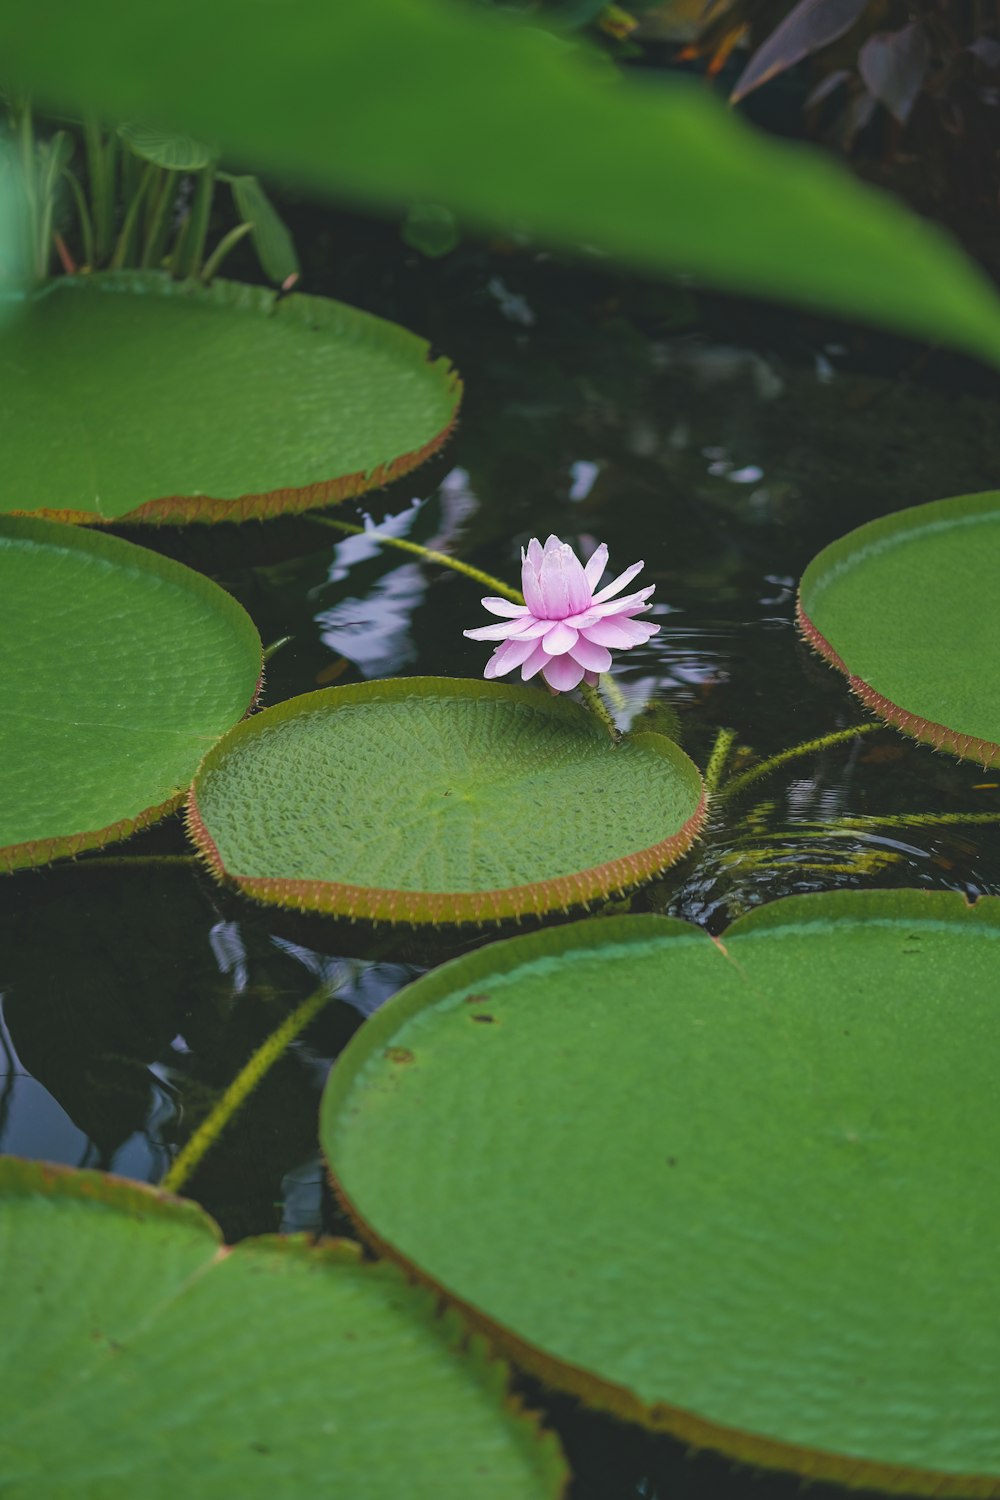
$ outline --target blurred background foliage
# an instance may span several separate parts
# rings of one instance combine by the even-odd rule
[[[233,162],[237,225],[252,224],[263,269],[278,279],[262,241],[261,214],[244,203],[250,171],[382,213],[407,214],[406,238],[426,254],[446,254],[459,232],[485,229],[722,288],[816,307],[957,346],[1000,363],[1000,302],[985,277],[934,227],[856,183],[824,153],[767,138],[728,112],[708,85],[656,66],[696,49],[714,70],[729,40],[741,42],[749,24],[734,11],[716,45],[708,39],[714,15],[696,21],[699,39],[682,45],[654,40],[667,24],[662,6],[632,9],[591,3],[500,6],[477,0],[370,0],[364,7],[332,8],[318,0],[248,8],[241,0],[177,1],[169,28],[124,0],[51,0],[43,20],[30,0],[9,0],[0,13],[0,78],[11,98],[30,95],[51,112],[97,116],[107,128],[127,122],[212,143],[213,158]],[[158,262],[158,213],[170,164],[146,160],[138,181],[148,183],[135,214],[138,255]],[[199,206],[217,172],[202,165],[175,269],[205,273]],[[804,0],[819,15],[857,5],[853,0]]]

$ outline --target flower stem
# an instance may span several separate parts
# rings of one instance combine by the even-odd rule
[[[310,516],[306,518],[314,523],[334,528],[348,534],[359,535],[417,556],[425,560],[450,568],[471,578],[499,595],[519,604],[524,604],[523,595],[491,575],[448,555],[407,540],[386,535],[378,531],[324,516]]]
[[[705,790],[709,796],[714,796],[717,792],[731,750],[736,738],[736,731],[726,728],[720,728],[713,746],[704,775]]]
[[[188,1181],[205,1155],[210,1150],[232,1118],[264,1076],[292,1042],[330,1000],[336,991],[325,984],[300,1004],[254,1053],[205,1119],[188,1140],[158,1185],[165,1191],[178,1192]]]
[[[587,708],[597,717],[607,730],[614,744],[620,744],[622,736],[605,702],[597,688],[581,682],[580,687],[581,695]]]
[[[740,793],[747,787],[789,761],[796,759],[867,733],[871,733],[886,727],[881,721],[871,721],[807,741],[776,754],[725,784],[717,795],[717,801],[721,803]]]

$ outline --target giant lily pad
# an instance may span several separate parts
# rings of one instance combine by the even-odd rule
[[[445,359],[429,360],[427,343],[397,325],[328,299],[298,294],[279,299],[273,291],[221,281],[176,283],[160,272],[123,272],[57,279],[34,298],[0,347],[0,441],[4,454],[4,491],[0,509],[94,523],[240,520],[321,506],[369,490],[410,471],[444,442],[455,420],[462,385]]]
[[[989,767],[1000,762],[1000,589],[1000,492],[994,491],[913,507],[866,524],[825,548],[809,565],[800,584],[798,624],[811,645],[847,676],[851,688],[878,716],[918,739]]]
[[[971,909],[958,894],[899,891],[790,897],[736,922],[717,943],[689,924],[657,916],[593,920],[495,944],[446,965],[410,986],[365,1024],[336,1063],[324,1097],[321,1134],[337,1187],[364,1236],[456,1301],[512,1355],[544,1379],[618,1414],[752,1461],[818,1477],[937,1495],[1000,1495],[1000,1274],[996,1254],[1000,1117],[995,1106],[1000,900],[986,897]]]
[[[213,872],[259,900],[299,908],[413,923],[477,921],[566,908],[642,882],[669,866],[689,848],[705,815],[701,778],[691,761],[669,740],[654,734],[637,735],[615,748],[597,719],[567,698],[552,699],[536,688],[458,679],[414,678],[360,684],[308,694],[278,705],[235,729],[206,756],[192,787],[188,810],[190,832]]]
[[[0,702],[0,870],[41,863],[124,837],[177,807],[205,750],[251,707],[262,672],[261,643],[247,614],[226,592],[194,571],[119,539],[46,521],[0,516]]]
[[[45,1167],[8,1158],[0,1167],[0,1255],[4,1337],[0,1359],[5,1395],[0,1421],[0,1488],[5,1496],[98,1496],[172,1500],[182,1492],[210,1498],[300,1496],[312,1493],[439,1500],[447,1495],[493,1500],[555,1497],[565,1475],[555,1442],[504,1400],[505,1371],[475,1340],[459,1357],[460,1324],[439,1315],[429,1294],[410,1288],[391,1267],[365,1265],[351,1243],[309,1248],[301,1240],[255,1239],[226,1250],[216,1225],[193,1204],[95,1173]]]

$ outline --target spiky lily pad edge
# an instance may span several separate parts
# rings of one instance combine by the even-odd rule
[[[98,274],[92,277],[60,277],[47,284],[40,296],[80,284],[85,295],[143,294],[251,310],[265,316],[311,319],[338,330],[342,325],[356,334],[359,329],[374,342],[423,359],[428,376],[441,381],[452,411],[448,423],[423,445],[377,466],[369,472],[361,471],[298,487],[294,486],[227,499],[207,496],[164,496],[145,501],[124,514],[109,518],[89,511],[56,508],[18,509],[5,514],[96,527],[130,524],[173,525],[264,520],[330,506],[383,487],[413,471],[443,447],[455,429],[464,392],[462,377],[444,355],[430,359],[430,344],[411,330],[358,308],[313,294],[294,293],[282,298],[275,290],[216,278],[207,286],[196,280],[174,281],[164,272],[137,271]]]
[[[971,735],[966,735],[925,718],[894,703],[849,669],[840,656],[811,620],[805,610],[800,591],[796,607],[796,624],[800,633],[812,649],[846,677],[848,686],[863,705],[886,723],[911,737],[936,749],[951,753],[960,759],[978,762],[986,771],[1000,763],[1000,745]]]
[[[132,818],[124,818],[102,829],[37,839],[0,847],[0,874],[12,874],[17,870],[47,865],[60,858],[71,857],[121,841],[157,823],[175,811],[183,802],[186,792],[182,790],[163,804],[143,810]]]
[[[623,895],[659,875],[683,857],[695,842],[707,817],[707,794],[703,791],[694,813],[676,833],[648,848],[578,872],[518,886],[473,892],[424,892],[360,886],[340,882],[236,875],[228,871],[198,809],[195,784],[191,787],[185,808],[185,821],[189,837],[214,879],[263,904],[348,918],[395,924],[483,925],[526,916],[539,916],[588,906],[590,902]]]
[[[449,384],[455,392],[456,411],[448,425],[420,448],[377,467],[369,473],[361,472],[297,488],[287,488],[259,494],[247,494],[230,500],[204,496],[198,497],[170,496],[148,501],[119,516],[107,519],[90,512],[52,509],[12,510],[10,515],[95,527],[109,527],[130,524],[164,525],[238,523],[249,520],[265,520],[327,507],[384,487],[413,471],[442,448],[455,430],[463,388],[461,378],[452,370]]]
[[[327,1155],[325,1171],[337,1202],[365,1245],[378,1257],[396,1263],[410,1280],[433,1291],[444,1304],[453,1306],[467,1323],[484,1334],[500,1355],[550,1388],[573,1395],[585,1405],[651,1431],[667,1433],[694,1448],[715,1451],[755,1467],[793,1473],[805,1481],[823,1481],[895,1494],[937,1497],[941,1500],[996,1500],[1000,1495],[1000,1475],[959,1474],[884,1463],[812,1448],[718,1423],[665,1401],[647,1404],[630,1388],[550,1354],[457,1295],[383,1237],[355,1205]],[[671,917],[646,914],[583,922],[558,929],[559,941],[582,949],[698,932],[696,925]],[[488,946],[438,967],[406,988],[404,996],[431,991],[439,997],[448,989],[450,971],[460,964],[470,982],[469,968],[474,967],[479,978],[514,966],[503,963],[503,953],[516,945],[516,964],[550,954],[553,928]],[[752,910],[723,932],[721,942],[738,924],[745,932],[810,920],[809,904],[817,899],[843,908],[837,915],[862,917],[881,893],[844,891],[791,896]],[[351,1051],[376,1052],[396,1029],[400,995],[369,1019],[349,1045]],[[914,919],[940,920],[964,898],[959,892],[892,892],[893,898],[914,899]],[[324,1118],[345,1053],[335,1064],[321,1105],[321,1138]],[[410,1016],[422,1006],[403,999]],[[992,925],[998,920],[992,908],[982,915]]]
[[[313,1264],[343,1265],[375,1278],[403,1280],[427,1300],[428,1321],[438,1325],[443,1343],[467,1365],[513,1422],[519,1424],[538,1451],[541,1477],[550,1489],[551,1500],[563,1500],[571,1477],[558,1436],[544,1423],[544,1414],[528,1405],[512,1388],[512,1367],[484,1333],[463,1316],[452,1300],[439,1295],[388,1258],[370,1262],[357,1242],[341,1237],[314,1239],[310,1236],[269,1234],[243,1242],[244,1253],[278,1254],[303,1258]],[[139,1221],[152,1218],[183,1225],[201,1233],[216,1246],[211,1265],[224,1260],[235,1247],[226,1245],[220,1225],[196,1202],[149,1184],[109,1173],[17,1157],[0,1158],[0,1198],[42,1196],[105,1205]]]

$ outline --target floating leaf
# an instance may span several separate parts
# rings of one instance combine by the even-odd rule
[[[60,278],[35,299],[0,345],[0,438],[4,453],[4,490],[0,510],[44,513],[67,520],[169,522],[239,520],[320,506],[367,491],[413,469],[445,441],[455,420],[462,384],[445,359],[430,360],[426,342],[394,324],[326,298],[297,295],[279,299],[270,290],[217,280],[207,287],[150,271]]]
[[[285,5],[246,5],[245,0],[176,0],[152,45],[147,13],[132,0],[51,0],[42,13],[34,0],[8,0],[0,9],[0,52],[7,81],[60,108],[87,104],[108,119],[142,114],[220,141],[233,161],[395,212],[412,201],[442,204],[470,226],[518,227],[567,247],[589,246],[635,264],[698,277],[703,283],[799,302],[956,344],[1000,363],[1000,304],[990,282],[943,233],[865,187],[817,151],[778,143],[746,128],[700,87],[687,80],[627,77],[597,67],[585,50],[555,45],[551,36],[480,6],[433,0],[372,0],[345,8],[319,0],[296,0],[293,19]],[[861,0],[836,0],[848,25]]]
[[[905,509],[862,526],[824,549],[807,567],[800,586],[798,616],[800,628],[812,646],[848,677],[849,686],[867,706],[895,727],[937,748],[989,766],[1000,762],[1000,701],[994,686],[1000,675],[1000,492],[985,492]]]
[[[190,792],[189,831],[214,873],[258,900],[293,907],[411,923],[480,921],[567,908],[642,883],[677,860],[690,846],[705,816],[702,783],[696,767],[672,742],[656,734],[636,735],[615,748],[597,720],[569,698],[550,699],[538,688],[458,679],[414,678],[359,684],[312,693],[278,705],[239,726],[206,756]]]
[[[355,1245],[342,1241],[311,1249],[301,1239],[258,1238],[224,1249],[216,1225],[193,1204],[118,1179],[7,1159],[0,1166],[0,1256],[4,1336],[0,1363],[6,1394],[0,1419],[0,1485],[5,1495],[102,1496],[106,1500],[173,1500],[177,1495],[267,1497],[323,1492],[383,1499],[441,1500],[445,1495],[481,1500],[558,1496],[566,1474],[555,1442],[505,1399],[505,1371],[474,1339],[460,1358],[461,1325],[439,1315],[429,1294],[410,1288],[392,1267],[364,1264]]]
[[[807,896],[776,902],[735,923],[718,943],[685,922],[649,916],[592,920],[494,944],[445,965],[400,993],[357,1032],[333,1070],[324,1098],[320,1132],[338,1191],[365,1238],[453,1299],[513,1357],[545,1381],[615,1413],[752,1462],[846,1483],[937,1495],[1000,1495],[1000,1348],[997,1180],[1000,1118],[994,1104],[1000,900],[984,897],[974,908],[954,894],[899,891]]]
[[[262,669],[261,644],[251,621],[236,601],[207,579],[185,567],[116,538],[42,521],[0,516],[0,634],[5,643],[0,663],[0,870],[36,864],[122,838],[177,807],[205,750],[251,707]]]
[[[159,167],[171,170],[189,172],[200,170],[212,164],[218,154],[211,146],[190,137],[168,133],[138,123],[126,123],[118,127],[118,133],[135,154]]]

